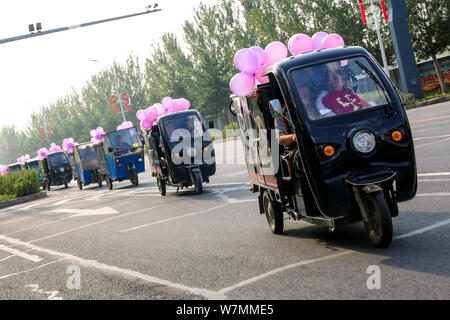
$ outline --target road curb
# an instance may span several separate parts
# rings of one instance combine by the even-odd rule
[[[7,201],[3,202],[0,202],[0,209],[1,209],[24,203],[29,202],[47,197],[47,192],[45,191],[22,197]]]
[[[407,109],[413,109],[421,107],[427,106],[444,102],[450,101],[450,95],[442,97],[441,97],[429,100],[414,104],[407,105],[406,108]]]

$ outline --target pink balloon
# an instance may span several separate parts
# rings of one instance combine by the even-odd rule
[[[154,122],[147,119],[145,119],[141,121],[141,127],[146,130],[148,130],[152,127],[153,123]]]
[[[256,80],[261,84],[268,83],[269,81],[269,77],[267,76],[263,76],[261,75],[265,70],[268,67],[265,65],[263,65],[256,71],[255,76]]]
[[[308,52],[309,52],[313,51],[314,47],[313,42],[309,36],[305,34],[297,34],[293,36],[292,36],[290,40],[289,52],[294,56]]]
[[[182,110],[188,110],[190,107],[191,106],[190,101],[184,98],[181,99],[183,105]]]
[[[237,96],[246,96],[252,92],[254,88],[255,84],[255,79],[254,77],[244,73],[241,73],[237,74],[231,79],[230,84],[230,88],[233,94]]]
[[[264,49],[263,49],[258,46],[254,46],[250,48],[250,51],[257,57],[258,61],[258,68],[263,65],[264,61]]]
[[[95,136],[97,133],[97,131],[93,129],[90,131],[90,136],[92,137],[96,137]]]
[[[234,63],[237,69],[244,73],[251,75],[253,75],[258,67],[258,57],[254,55],[252,51],[249,49],[245,48],[238,51],[235,55],[234,59]]]
[[[163,104],[164,108],[168,109],[169,107],[173,105],[173,99],[169,97],[164,97],[162,101],[162,106]]]
[[[327,35],[328,37],[328,33],[324,32],[316,32],[312,37],[313,44],[314,48],[314,50],[320,50],[321,48],[322,41]]]
[[[175,99],[174,102],[174,107],[175,111],[180,111],[184,110],[184,104],[182,99]]]
[[[266,46],[264,56],[264,65],[265,63],[268,67],[269,66],[282,60],[286,58],[288,54],[288,51],[286,45],[279,41],[275,41],[270,43],[270,44]]]
[[[103,127],[99,127],[96,129],[97,133],[103,134],[101,135],[105,134]]]
[[[142,120],[145,119],[146,115],[146,111],[144,110],[139,110],[138,112],[137,110],[136,116],[138,120]]]
[[[329,35],[325,37],[322,41],[321,45],[321,49],[327,49],[341,47],[345,45],[343,38],[340,35],[336,34],[329,34]]]
[[[162,104],[158,103],[154,105],[155,109],[157,110],[158,116],[160,116],[164,114],[165,110],[165,109]]]
[[[146,117],[147,120],[152,121],[156,120],[158,116],[158,112],[155,107],[150,107],[147,112]]]

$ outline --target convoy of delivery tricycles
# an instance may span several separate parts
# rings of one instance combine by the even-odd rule
[[[408,119],[398,90],[374,58],[361,47],[341,47],[310,52],[284,59],[265,68],[259,75],[266,81],[260,81],[248,92],[233,90],[229,107],[238,124],[252,191],[258,198],[260,213],[266,216],[271,231],[277,235],[283,232],[285,218],[327,226],[331,231],[340,226],[360,221],[364,221],[371,243],[377,247],[388,247],[393,237],[392,218],[398,215],[397,202],[410,200],[416,195],[417,179],[414,146]],[[27,160],[21,167],[38,171],[44,188],[61,185],[66,187],[74,178],[80,190],[89,184],[106,185],[111,191],[114,182],[128,180],[134,186],[139,186],[139,175],[145,172],[144,153],[148,157],[151,173],[161,194],[166,196],[167,186],[179,189],[194,187],[196,193],[202,193],[203,187],[216,172],[215,153],[212,139],[204,119],[198,111],[190,109],[186,99],[165,98],[162,102],[137,113],[140,129],[126,121],[114,131],[104,132],[101,127],[91,133],[91,141],[83,143],[66,142],[66,148],[46,153],[41,151],[36,159]],[[10,171],[17,170],[17,165],[12,165]]]

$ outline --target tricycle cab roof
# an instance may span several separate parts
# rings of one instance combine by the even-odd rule
[[[192,110],[179,111],[168,114],[162,116],[158,119],[158,123],[164,122],[166,120],[175,118],[188,116],[192,115],[196,115],[201,119],[203,119],[200,114],[197,110],[191,109]]]

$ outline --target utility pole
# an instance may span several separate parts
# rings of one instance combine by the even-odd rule
[[[39,36],[50,34],[58,32],[70,30],[74,29],[93,25],[108,22],[114,21],[127,18],[143,15],[155,12],[161,11],[161,9],[157,9],[158,3],[153,6],[148,6],[146,11],[111,18],[94,21],[80,24],[53,29],[45,31],[39,31],[35,33],[32,33],[19,36],[2,39],[0,39],[0,44],[21,40]]]
[[[374,1],[375,0],[371,0],[371,5],[372,13],[378,38],[378,40],[381,52],[384,69],[386,74],[390,77],[389,73],[387,60],[384,45],[380,28],[379,13],[375,6]]]
[[[391,16],[389,24],[391,31],[394,47],[396,53],[398,64],[403,90],[414,95],[417,100],[423,98],[423,92],[420,83],[418,69],[411,40],[407,18],[407,9],[406,0],[388,0]]]
[[[113,72],[115,85],[116,91],[117,96],[119,100],[121,111],[124,122],[126,122],[125,112],[124,111],[122,99],[119,88],[119,80],[117,77],[114,66],[112,66],[112,70]]]

